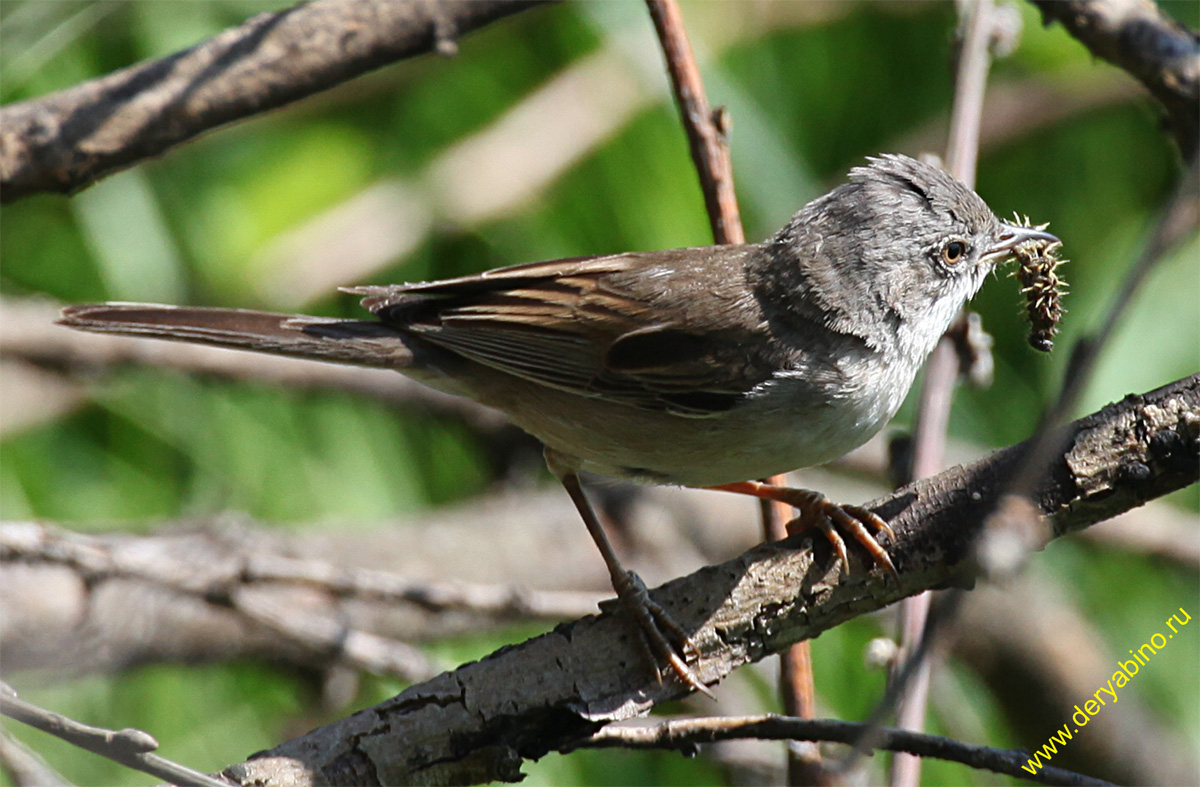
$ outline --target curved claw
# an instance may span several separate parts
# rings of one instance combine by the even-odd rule
[[[794,533],[814,527],[820,530],[831,543],[841,562],[843,577],[850,571],[846,546],[838,527],[847,532],[868,551],[876,565],[882,567],[899,582],[899,573],[885,548],[881,546],[869,528],[884,533],[894,542],[895,534],[886,521],[872,512],[860,506],[840,506],[819,493],[808,490],[777,486],[754,481],[746,481],[708,488],[779,501],[795,507],[801,513],[788,524],[788,533]]]
[[[809,524],[802,521],[803,517],[799,517],[785,526],[790,536],[810,527],[815,527],[821,531],[832,545],[837,555],[841,565],[841,574],[843,578],[849,576],[849,557],[845,542],[841,535],[833,525],[828,517],[821,515],[814,524]]]
[[[894,541],[894,533],[884,520],[866,509],[856,506],[841,506],[825,500],[827,515],[848,530],[854,537],[871,555],[875,563],[884,568],[899,582],[898,571],[885,548],[881,546],[867,528],[868,524],[885,533]]]
[[[651,599],[644,583],[633,571],[626,571],[619,582],[614,582],[614,587],[622,604],[637,622],[644,641],[653,656],[671,666],[673,672],[689,687],[715,700],[715,696],[690,667],[682,654],[689,649],[698,657],[701,652],[694,642],[660,605]],[[668,639],[668,635],[677,643],[678,647],[672,645]],[[661,682],[661,675],[655,670]]]

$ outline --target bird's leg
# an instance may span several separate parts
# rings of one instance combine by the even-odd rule
[[[841,561],[843,575],[848,573],[849,565],[845,542],[838,530],[840,528],[849,534],[868,551],[876,564],[886,569],[898,580],[899,575],[886,549],[880,545],[871,531],[884,532],[893,542],[896,537],[887,522],[869,510],[858,506],[838,505],[819,493],[807,490],[771,485],[756,481],[744,481],[706,488],[784,502],[799,510],[800,515],[787,525],[789,534],[812,528],[818,528],[832,544]]]
[[[668,663],[681,680],[695,690],[713,698],[712,693],[687,664],[683,654],[687,649],[698,655],[699,650],[678,624],[674,622],[663,608],[651,599],[643,582],[635,573],[624,569],[615,553],[594,509],[585,494],[577,472],[555,452],[547,447],[545,454],[548,467],[558,478],[571,498],[601,554],[610,574],[612,585],[621,603],[636,621],[652,655]],[[668,637],[678,643],[678,648],[672,645]]]

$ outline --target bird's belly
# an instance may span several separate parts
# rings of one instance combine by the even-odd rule
[[[604,475],[694,486],[710,486],[768,476],[830,461],[863,444],[889,420],[899,403],[891,397],[847,396],[814,404],[779,391],[747,401],[726,413],[705,417],[689,417],[650,411],[600,400],[590,400],[581,406],[578,397],[548,389],[518,404],[507,402],[505,408],[514,422],[559,452],[577,458],[580,469]]]

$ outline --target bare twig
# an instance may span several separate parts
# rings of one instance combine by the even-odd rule
[[[185,787],[229,787],[229,782],[217,779],[152,753],[160,745],[153,737],[144,731],[129,728],[117,731],[87,725],[19,699],[11,690],[0,690],[0,713],[56,736],[79,747],[134,769]]]
[[[1031,0],[1041,10],[1045,22],[1058,21],[1094,55],[1118,66],[1140,81],[1166,109],[1171,128],[1186,161],[1191,161],[1196,155],[1200,134],[1200,39],[1197,34],[1169,17],[1151,0]]]
[[[963,32],[959,54],[946,158],[947,170],[967,186],[974,186],[986,82],[991,60],[990,49],[1000,17],[992,0],[976,0],[966,5],[960,28]],[[945,443],[954,385],[963,369],[952,332],[965,333],[968,326],[967,318],[961,314],[947,336],[943,337],[926,363],[912,439],[911,480],[932,475],[940,471],[944,460]],[[930,647],[917,639],[928,632],[931,597],[928,593],[904,601],[901,608],[900,649],[892,679],[898,705],[896,722],[902,729],[923,730],[932,665],[923,657]],[[891,776],[892,787],[907,787],[919,783],[920,759],[907,754],[894,757]]]
[[[646,0],[662,45],[694,161],[700,180],[716,244],[745,243],[745,236],[741,224],[733,183],[732,166],[725,137],[723,114],[717,116],[709,107],[698,68],[689,44],[678,5],[675,0]]]
[[[351,783],[369,773],[383,783],[477,782],[518,778],[520,759],[571,746],[607,722],[636,715],[659,703],[686,695],[689,689],[676,682],[657,683],[646,668],[643,652],[621,614],[607,614],[578,621],[412,688],[381,705],[287,743],[223,772],[243,785],[314,774],[339,774],[335,783]],[[733,669],[930,586],[971,581],[974,537],[1026,450],[1022,445],[1005,449],[972,466],[955,468],[907,487],[870,507],[894,526],[898,541],[889,549],[900,570],[899,584],[881,571],[854,570],[849,581],[840,581],[838,563],[824,539],[798,550],[795,542],[759,546],[738,558],[669,583],[652,593],[699,647],[695,671],[707,681],[719,680]],[[1148,499],[1196,482],[1200,469],[1200,374],[1142,396],[1130,397],[1072,425],[1073,439],[1034,497],[1058,533],[1080,528]],[[1157,436],[1168,432],[1189,449],[1173,462],[1150,462]],[[1147,462],[1152,476],[1133,479],[1119,469],[1132,461]]]
[[[272,13],[263,13],[200,44],[160,60],[136,65],[42,98],[0,108],[0,200],[7,202],[38,192],[72,193],[104,176],[166,151],[220,125],[288,104],[396,60],[433,51],[452,55],[457,36],[545,0],[317,0]]]
[[[732,163],[727,140],[728,117],[722,112],[714,113],[709,106],[698,66],[687,37],[677,0],[646,0],[661,44],[707,209],[715,244],[744,243],[745,237],[733,182]],[[811,718],[815,711],[815,690],[809,642],[797,642],[780,656],[780,689],[785,710],[788,714]],[[788,750],[789,784],[813,784],[821,778],[821,768],[817,751],[813,748],[803,751]],[[762,500],[760,506],[763,535],[768,542],[787,537],[786,523],[792,518],[790,507],[778,501]],[[772,485],[786,485],[786,478],[782,475],[764,479]]]
[[[869,726],[860,722],[803,719],[772,714],[755,716],[673,719],[647,725],[610,725],[595,733],[580,746],[588,748],[603,748],[613,746],[638,749],[672,749],[689,750],[702,743],[749,738],[779,740],[798,740],[852,744],[861,739]],[[877,749],[945,760],[1042,784],[1059,785],[1108,785],[1108,782],[1058,768],[1045,767],[1029,772],[1029,753],[969,744],[943,737],[892,727],[878,728]]]
[[[6,730],[0,730],[0,769],[10,780],[15,787],[72,787],[71,783],[55,770],[36,752],[14,737]]]

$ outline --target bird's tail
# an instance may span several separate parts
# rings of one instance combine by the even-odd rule
[[[208,308],[128,303],[91,304],[64,307],[58,324],[85,331],[181,341],[331,362],[405,370],[412,366],[413,355],[410,338],[400,331],[376,321],[344,320],[224,308]]]

